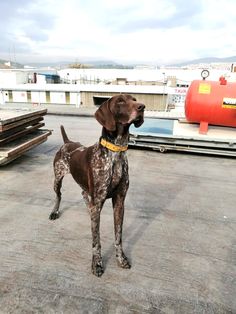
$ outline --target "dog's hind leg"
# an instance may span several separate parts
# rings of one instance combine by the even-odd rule
[[[54,164],[55,179],[54,182],[54,190],[56,194],[56,198],[54,207],[49,217],[50,220],[54,220],[60,217],[59,208],[61,200],[61,193],[62,181],[64,177],[68,172],[69,174],[69,168],[67,164],[64,160],[60,159]]]
[[[58,218],[59,218],[60,214],[59,213],[59,208],[61,200],[61,189],[63,177],[59,180],[58,181],[55,177],[54,186],[54,190],[56,194],[56,198],[54,207],[49,217],[50,220],[54,220]]]
[[[90,199],[89,194],[85,191],[83,189],[82,194],[83,198],[86,205],[89,211],[89,209]]]

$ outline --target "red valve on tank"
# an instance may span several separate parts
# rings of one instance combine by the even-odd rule
[[[221,85],[226,85],[227,83],[227,81],[224,76],[222,76],[219,78],[220,84]]]

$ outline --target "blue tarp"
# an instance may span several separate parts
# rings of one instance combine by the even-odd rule
[[[142,126],[138,128],[136,128],[132,125],[130,129],[130,133],[133,134],[151,135],[154,134],[154,135],[158,134],[171,135],[173,134],[173,130],[174,120],[166,119],[146,118]]]

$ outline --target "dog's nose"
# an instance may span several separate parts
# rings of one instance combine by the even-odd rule
[[[145,105],[143,104],[138,104],[137,110],[139,111],[143,111],[145,109]]]

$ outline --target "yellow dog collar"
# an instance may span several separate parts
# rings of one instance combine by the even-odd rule
[[[100,144],[104,147],[105,147],[114,152],[123,152],[127,150],[128,148],[128,146],[122,146],[116,145],[107,141],[106,140],[102,138],[100,142]]]

